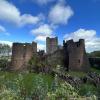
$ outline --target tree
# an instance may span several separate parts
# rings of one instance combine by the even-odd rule
[[[89,55],[87,56],[92,57],[100,57],[100,51],[95,51],[87,54]]]
[[[11,52],[12,49],[11,48],[8,44],[0,44],[0,54],[3,56],[9,56]]]

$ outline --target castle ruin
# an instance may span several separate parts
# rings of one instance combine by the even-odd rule
[[[84,39],[81,39],[77,42],[72,41],[74,40],[64,41],[63,40],[63,45],[60,49],[58,45],[58,39],[57,37],[53,38],[51,38],[47,37],[46,40],[46,49],[45,60],[48,64],[49,66],[53,66],[60,65],[66,69],[68,72],[68,70],[79,71],[88,71],[89,69],[89,61],[86,54],[85,48],[85,44]],[[25,69],[28,63],[28,62],[34,54],[35,53],[37,53],[37,43],[33,42],[32,44],[30,43],[13,43],[12,54],[12,65],[13,70],[16,70]]]
[[[30,60],[33,55],[33,54],[37,52],[37,43],[33,42],[31,43],[13,43],[12,52],[12,58],[11,63],[12,67],[11,65],[12,68],[10,69],[15,70],[21,70],[26,69],[27,65],[28,65],[28,61]]]
[[[53,53],[54,52],[58,49],[58,38],[57,37],[53,38],[51,38],[47,37],[46,40],[46,53],[49,54]]]
[[[64,59],[64,66],[68,67],[67,68],[67,70],[82,71],[87,71],[89,68],[89,63],[86,53],[85,48],[85,44],[84,39],[79,39],[79,41],[77,42],[72,41],[74,40],[65,41],[67,42],[63,41],[63,45]]]

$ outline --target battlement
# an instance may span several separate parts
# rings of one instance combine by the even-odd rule
[[[69,47],[67,46],[71,47],[69,46],[74,47],[79,47],[77,48],[81,47],[84,47],[85,45],[84,39],[79,39],[79,41],[75,42],[74,43],[73,39],[66,41],[64,39],[63,43],[63,47]]]

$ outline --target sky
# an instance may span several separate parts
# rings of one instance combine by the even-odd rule
[[[27,42],[31,43],[33,41],[37,42],[38,50],[40,49],[44,49],[45,51],[46,45],[45,47],[46,37],[53,37],[57,36],[59,41],[59,45],[62,45],[63,40],[67,40],[74,39],[72,40],[77,41],[80,39],[85,39],[85,43],[86,49],[87,52],[91,52],[93,51],[100,50],[100,0],[0,0],[0,43],[5,43],[11,45],[12,45],[13,42]]]

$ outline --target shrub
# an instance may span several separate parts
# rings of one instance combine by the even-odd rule
[[[0,59],[0,70],[5,70],[6,69],[8,64],[8,60],[6,59]]]
[[[83,96],[91,96],[95,94],[96,95],[97,94],[96,87],[92,86],[94,85],[86,84],[84,84],[80,86],[79,91],[78,93]]]

